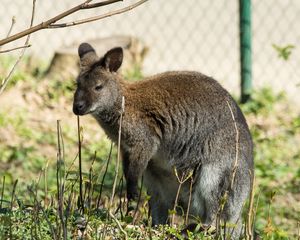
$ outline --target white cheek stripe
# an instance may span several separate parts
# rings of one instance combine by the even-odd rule
[[[97,106],[97,104],[94,104],[90,107],[89,111],[92,112],[96,110]]]

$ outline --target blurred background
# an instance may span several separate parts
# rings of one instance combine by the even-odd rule
[[[58,204],[54,199],[60,188],[57,183],[58,168],[63,168],[60,183],[66,184],[66,194],[72,196],[74,183],[75,195],[71,205],[77,212],[78,181],[78,144],[77,119],[72,110],[73,94],[76,86],[74,80],[78,71],[77,47],[82,42],[92,42],[100,56],[111,47],[120,44],[126,48],[124,77],[132,81],[139,80],[145,76],[169,70],[195,70],[215,78],[233,95],[236,100],[240,99],[241,65],[240,54],[239,0],[160,0],[149,0],[145,3],[128,12],[95,22],[68,28],[50,29],[42,30],[32,34],[30,40],[31,46],[18,66],[5,90],[0,96],[0,215],[0,239],[24,239],[24,234],[34,239],[32,228],[36,221],[29,227],[24,219],[26,207],[36,204],[37,197],[46,209],[53,208],[56,213]],[[300,227],[300,73],[299,63],[300,57],[300,0],[295,0],[243,0],[251,3],[252,17],[252,100],[244,104],[240,104],[249,125],[255,146],[254,151],[256,182],[254,186],[255,215],[255,227],[264,239],[299,239]],[[94,198],[105,209],[105,202],[110,196],[115,172],[116,146],[111,153],[112,161],[105,170],[111,143],[91,116],[80,117],[82,139],[82,159],[85,187],[85,191],[90,191],[89,185],[96,186],[87,206],[91,209],[95,209]],[[11,20],[14,15],[16,22],[13,28],[12,35],[29,27],[32,8],[32,2],[28,0],[0,0],[0,39],[5,37],[11,25]],[[84,1],[78,0],[37,0],[34,24],[38,24]],[[66,22],[103,14],[138,2],[133,0],[125,0],[109,6],[81,11],[65,18],[62,22]],[[0,54],[0,82],[5,78],[14,64],[19,51]],[[13,223],[1,220],[3,215],[14,207],[18,214]],[[24,45],[24,38],[4,46],[1,50]],[[64,156],[60,158],[58,152],[58,141],[63,138]],[[68,225],[72,232],[79,232],[78,227],[69,221]],[[28,186],[37,188],[35,196],[28,194]],[[104,220],[94,216],[96,228]],[[51,219],[56,219],[58,234],[62,231],[55,214]],[[46,221],[41,218],[42,229],[48,229]],[[39,232],[41,238],[45,236],[49,237],[49,231]],[[93,226],[90,235],[98,233]],[[103,200],[99,197],[103,187]],[[7,233],[16,233],[14,238]],[[95,169],[91,180],[91,169]],[[146,218],[142,212],[140,219]],[[12,196],[13,192],[17,203]]]
[[[69,28],[44,30],[33,34],[31,42],[32,46],[27,53],[43,59],[50,59],[55,50],[75,42],[79,43],[91,39],[118,35],[133,36],[144,42],[149,49],[148,53],[144,60],[143,67],[143,72],[147,75],[168,70],[196,70],[215,78],[234,94],[239,94],[240,77],[239,48],[239,8],[237,0],[213,0],[191,0],[187,1],[175,0],[162,1],[151,0],[132,11],[95,22]],[[272,86],[276,91],[286,90],[290,98],[299,100],[300,70],[298,66],[300,55],[300,49],[298,45],[300,38],[300,1],[294,0],[278,0],[268,1],[252,0],[252,34],[253,64],[253,87]],[[28,27],[30,22],[31,2],[24,0],[13,1],[1,0],[2,6],[0,10],[1,17],[0,22],[0,36],[5,36],[10,26],[12,17],[16,16],[16,23],[13,32],[19,31]],[[44,21],[82,2],[80,1],[68,0],[55,2],[51,1],[38,0],[36,4],[35,24]],[[128,0],[110,6],[82,11],[67,18],[68,21],[96,15],[128,5],[134,1]],[[274,45],[280,48],[284,48],[290,45],[294,47],[288,61],[279,57]]]

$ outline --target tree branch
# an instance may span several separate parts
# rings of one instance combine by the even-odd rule
[[[14,15],[12,18],[12,20],[11,25],[9,30],[7,34],[7,37],[9,37],[16,22],[16,19]]]
[[[115,15],[117,15],[131,10],[146,2],[147,0],[141,0],[129,6],[113,11],[97,16],[92,17],[71,22],[56,24],[51,24],[47,27],[50,28],[60,28],[69,27],[86,23],[99,20],[105,18]]]
[[[90,2],[93,0],[86,0],[85,2],[62,13],[52,18],[45,22],[43,22],[39,24],[32,27],[32,26],[27,29],[9,37],[4,39],[0,40],[0,46],[6,44],[15,40],[21,38],[30,34],[37,31],[45,28],[52,23],[53,23],[75,12],[83,8]]]
[[[16,67],[22,58],[26,50],[26,48],[23,48],[17,60],[7,76],[2,82],[0,88],[0,94],[1,94],[7,85],[7,84],[10,79],[10,78]],[[30,28],[33,24],[35,13],[35,6],[36,0],[33,0],[32,13],[31,15]],[[29,34],[26,39],[24,46],[29,45],[30,35],[31,34]]]
[[[14,17],[13,15],[10,27],[8,32],[6,36],[7,39],[9,37],[11,33],[13,28],[16,21],[15,15]],[[0,46],[0,51],[1,49],[1,44]]]
[[[13,48],[4,50],[1,51],[0,49],[0,54],[5,53],[11,52],[12,51],[24,48],[27,48],[31,47],[31,44],[26,44],[28,45],[25,45]]]
[[[7,85],[10,78],[16,67],[22,58],[27,48],[30,47],[29,40],[31,34],[37,31],[48,28],[59,28],[72,26],[90,22],[98,20],[115,15],[120,14],[133,9],[137,7],[142,4],[149,0],[141,0],[135,3],[124,8],[113,11],[108,12],[108,13],[97,16],[76,21],[68,23],[56,24],[55,23],[60,20],[67,16],[72,14],[80,10],[87,9],[95,8],[103,6],[112,4],[123,0],[107,0],[90,4],[94,0],[86,0],[82,3],[66,11],[65,11],[50,19],[37,25],[33,26],[33,21],[35,13],[35,4],[36,0],[33,0],[33,4],[31,20],[30,27],[27,29],[13,35],[9,36],[15,22],[15,18],[12,19],[12,23],[6,38],[0,40],[0,47],[10,42],[14,41],[23,37],[27,36],[24,46],[14,48],[2,51],[0,51],[0,54],[22,48],[22,50],[17,60],[9,73],[6,78],[4,78],[0,86],[0,95]]]
[[[84,9],[88,9],[95,8],[111,4],[119,1],[124,1],[122,0],[116,0],[118,1],[114,0],[108,0],[106,1],[92,4],[88,4]]]
[[[69,15],[81,10],[86,9],[96,8],[102,6],[109,5],[123,0],[107,0],[105,1],[92,4],[88,4],[93,0],[87,0],[82,3],[68,10],[63,12],[52,18],[46,21],[31,27],[11,36],[4,39],[0,40],[0,46],[16,40],[23,37],[40,30],[48,28],[54,28],[67,27],[94,21],[125,12],[130,10],[149,0],[143,0],[129,6],[125,8],[107,13],[102,15],[81,20],[69,23],[63,24],[54,24],[58,21],[64,18]]]

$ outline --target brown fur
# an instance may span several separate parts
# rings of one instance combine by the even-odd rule
[[[221,196],[228,187],[231,173],[235,158],[235,141],[236,133],[232,117],[227,102],[233,111],[239,132],[239,166],[236,173],[236,183],[229,195],[229,201],[225,208],[223,218],[227,221],[237,221],[241,213],[242,206],[248,194],[250,182],[249,170],[253,171],[252,148],[251,137],[244,117],[239,108],[232,98],[222,86],[211,78],[196,72],[168,72],[156,75],[135,83],[129,83],[116,73],[122,62],[122,49],[116,48],[109,51],[104,57],[99,60],[91,46],[83,43],[79,48],[79,54],[81,58],[82,70],[77,80],[77,88],[74,98],[73,110],[75,114],[80,115],[91,113],[112,140],[117,141],[122,99],[123,95],[125,99],[125,111],[123,116],[121,148],[123,157],[123,165],[127,186],[127,197],[131,199],[137,197],[137,182],[143,173],[145,177],[145,184],[151,196],[150,204],[152,208],[151,212],[154,224],[165,223],[168,217],[168,210],[173,208],[178,183],[173,171],[174,167],[181,172],[189,170],[195,170],[194,175],[195,185],[192,193],[191,214],[200,217],[204,224],[210,225],[215,218]],[[179,201],[186,210],[189,189],[189,185],[183,186]],[[236,233],[240,234],[240,226]]]

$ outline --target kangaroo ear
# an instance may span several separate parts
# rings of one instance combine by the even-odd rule
[[[106,69],[112,72],[116,72],[120,67],[122,63],[123,59],[123,51],[121,47],[117,47],[110,50],[105,54],[103,60],[104,58],[104,65]]]
[[[81,60],[87,53],[95,53],[96,55],[95,49],[88,43],[81,43],[78,49],[78,54]]]
[[[90,44],[86,43],[81,43],[78,49],[78,53],[80,58],[80,66],[81,70],[85,70],[90,68],[94,63],[98,61],[98,57],[95,51],[95,50]]]

